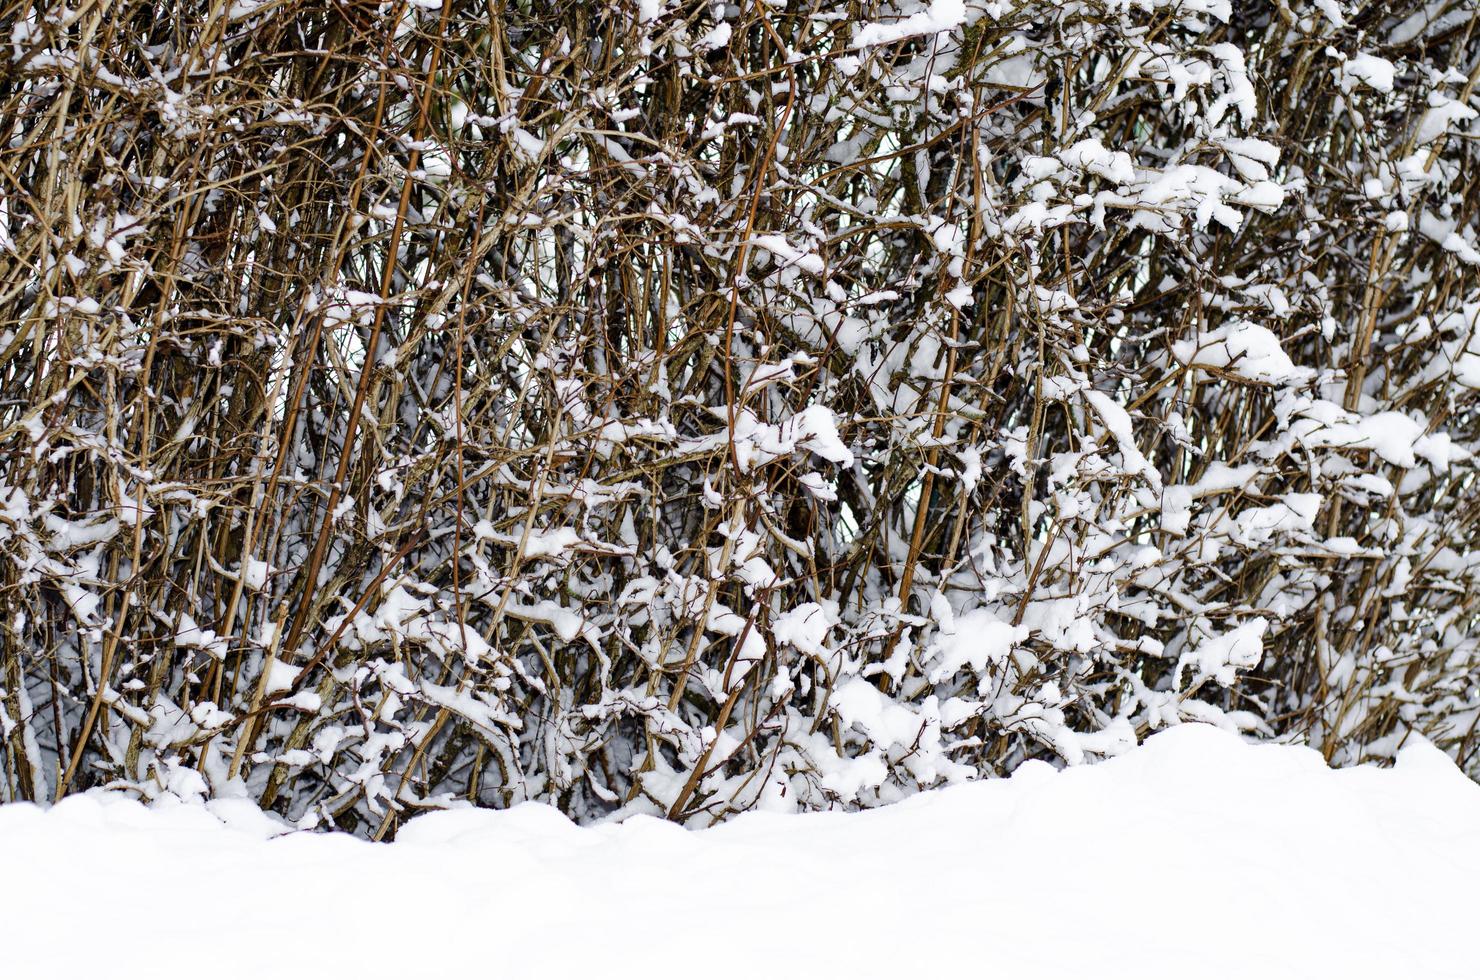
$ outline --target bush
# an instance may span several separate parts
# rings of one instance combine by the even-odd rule
[[[879,3],[329,3],[144,5],[18,5],[1,19],[0,119],[9,138],[0,161],[0,799],[42,799],[102,784],[186,797],[251,795],[295,820],[383,836],[417,808],[546,799],[578,818],[642,810],[705,825],[740,809],[872,806],[941,782],[1006,772],[1030,756],[1073,764],[1118,753],[1149,732],[1190,718],[1261,736],[1307,739],[1337,763],[1387,759],[1416,730],[1476,769],[1475,392],[1480,389],[1476,13],[1465,0],[992,0]]]

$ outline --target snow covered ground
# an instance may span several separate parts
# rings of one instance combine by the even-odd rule
[[[1012,777],[931,792],[881,810],[853,814],[747,815],[713,830],[692,832],[650,818],[579,829],[545,806],[439,813],[412,821],[395,844],[374,845],[339,835],[288,833],[244,803],[144,807],[114,794],[73,797],[48,811],[22,804],[0,808],[0,974],[8,978],[110,977],[584,978],[1185,978],[1473,978],[1480,975],[1480,790],[1427,744],[1407,748],[1395,769],[1328,770],[1314,752],[1296,747],[1251,746],[1209,727],[1186,725],[1152,737],[1139,749],[1105,764],[1060,772],[1030,763]]]

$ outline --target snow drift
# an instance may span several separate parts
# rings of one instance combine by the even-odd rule
[[[1185,724],[1104,765],[1059,771],[1032,761],[1011,776],[919,794],[897,805],[855,813],[749,814],[699,833],[648,817],[579,828],[546,804],[450,811],[412,819],[394,844],[371,844],[345,835],[292,832],[245,801],[143,806],[118,794],[83,793],[46,810],[25,803],[0,808],[0,934],[8,976],[131,978],[195,969],[214,980],[268,976],[439,977],[909,977],[1116,978],[1473,977],[1473,884],[1480,872],[1480,792],[1442,753],[1423,742],[1402,749],[1395,767],[1330,770],[1310,748],[1249,744],[1211,727]],[[1115,845],[1087,851],[1076,843],[1089,834]]]

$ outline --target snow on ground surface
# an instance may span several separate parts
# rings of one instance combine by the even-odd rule
[[[1207,978],[1428,978],[1480,976],[1480,789],[1426,743],[1405,749],[1395,769],[1328,770],[1313,750],[1251,745],[1206,726],[1187,725],[1153,736],[1141,747],[1107,763],[1059,772],[1032,762],[1011,777],[925,793],[894,806],[862,813],[752,814],[700,833],[648,818],[579,829],[545,806],[443,812],[413,820],[394,844],[371,844],[340,835],[287,833],[247,805],[141,805],[117,795],[74,796],[48,811],[27,805],[0,806],[0,964],[5,978],[109,977],[600,978]]]

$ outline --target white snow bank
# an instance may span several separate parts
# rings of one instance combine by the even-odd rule
[[[758,978],[1010,977],[1015,978],[1473,978],[1474,882],[1480,878],[1480,791],[1432,746],[1412,744],[1393,769],[1328,770],[1316,753],[1299,747],[1251,746],[1210,727],[1186,725],[1152,737],[1143,746],[1104,764],[1062,771],[1031,762],[1011,777],[922,794],[892,807],[857,814],[745,815],[711,831],[693,832],[650,818],[579,829],[545,806],[443,812],[411,821],[394,845],[373,845],[344,836],[295,833],[268,839],[274,824],[247,806],[144,806],[110,794],[74,797],[47,811],[24,804],[0,808],[0,932],[6,976],[33,978],[204,975],[216,980],[269,977]]]

